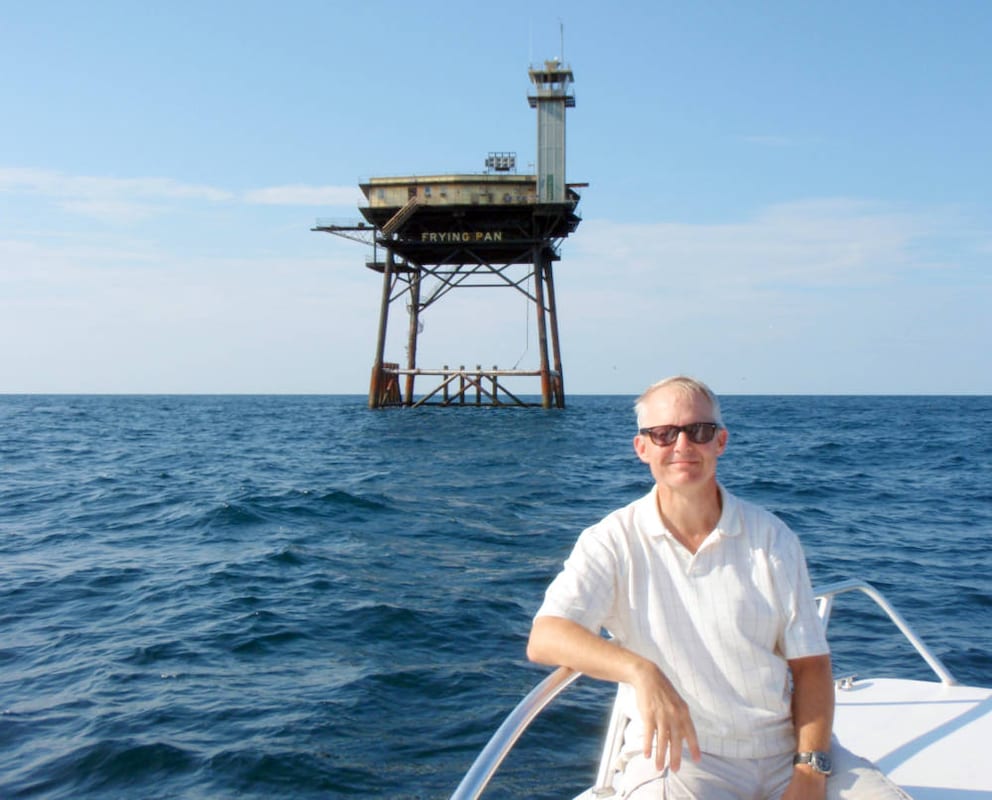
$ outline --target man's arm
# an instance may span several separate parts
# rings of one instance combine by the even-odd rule
[[[634,688],[639,712],[644,724],[644,756],[649,759],[653,743],[657,738],[656,765],[660,769],[664,766],[668,749],[671,744],[670,767],[677,772],[681,762],[682,742],[686,743],[693,759],[698,761],[701,756],[688,706],[656,664],[591,632],[577,623],[561,617],[539,616],[533,623],[527,649],[528,658],[537,663],[568,667],[598,679],[628,683]]]
[[[834,691],[830,655],[823,655],[790,660],[789,664],[793,677],[793,698],[792,709],[798,752],[817,751],[829,752],[830,746],[834,708]],[[793,777],[782,800],[811,800],[825,797],[826,778],[807,765],[799,765],[794,768]]]

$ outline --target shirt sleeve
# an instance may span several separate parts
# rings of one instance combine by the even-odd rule
[[[603,540],[603,531],[594,527],[583,531],[566,561],[561,572],[556,576],[546,591],[543,603],[535,616],[555,616],[571,620],[598,634],[611,616],[616,596],[615,555]]]
[[[785,621],[780,647],[786,659],[791,659],[828,654],[829,650],[824,629],[817,611],[817,606],[808,573],[807,564],[798,537],[786,527],[785,546],[776,567],[778,599],[784,611]]]

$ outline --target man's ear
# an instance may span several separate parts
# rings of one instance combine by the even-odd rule
[[[643,462],[648,463],[647,450],[648,446],[648,442],[646,437],[638,433],[633,439],[633,447],[639,459]]]
[[[726,449],[729,436],[728,430],[725,428],[720,428],[717,434],[718,452],[718,456],[722,456]]]

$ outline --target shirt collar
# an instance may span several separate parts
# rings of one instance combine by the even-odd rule
[[[720,518],[710,535],[714,533],[722,537],[729,537],[738,536],[742,532],[737,511],[737,498],[729,492],[718,482],[722,508]],[[663,524],[658,508],[657,488],[655,485],[645,499],[648,501],[649,518],[653,522],[647,527],[652,535],[673,538],[671,533]]]
[[[738,502],[736,497],[727,491],[723,485],[718,483],[721,499],[722,509],[720,518],[715,529],[716,532],[723,536],[731,537],[740,535],[742,531],[739,522],[739,516],[737,512],[737,508]]]

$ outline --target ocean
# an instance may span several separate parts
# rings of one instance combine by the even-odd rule
[[[446,798],[505,715],[548,671],[525,662],[524,647],[532,613],[581,529],[650,489],[650,476],[632,452],[632,397],[574,396],[565,410],[473,408],[368,410],[360,396],[0,396],[0,798]],[[729,396],[722,400],[731,438],[719,472],[730,491],[771,508],[794,528],[804,545],[815,585],[857,576],[880,588],[961,682],[992,685],[992,397]],[[592,782],[612,688],[583,679],[538,720],[511,755],[485,797],[565,798]],[[928,677],[929,669],[863,599],[838,599],[830,629],[836,672]]]

